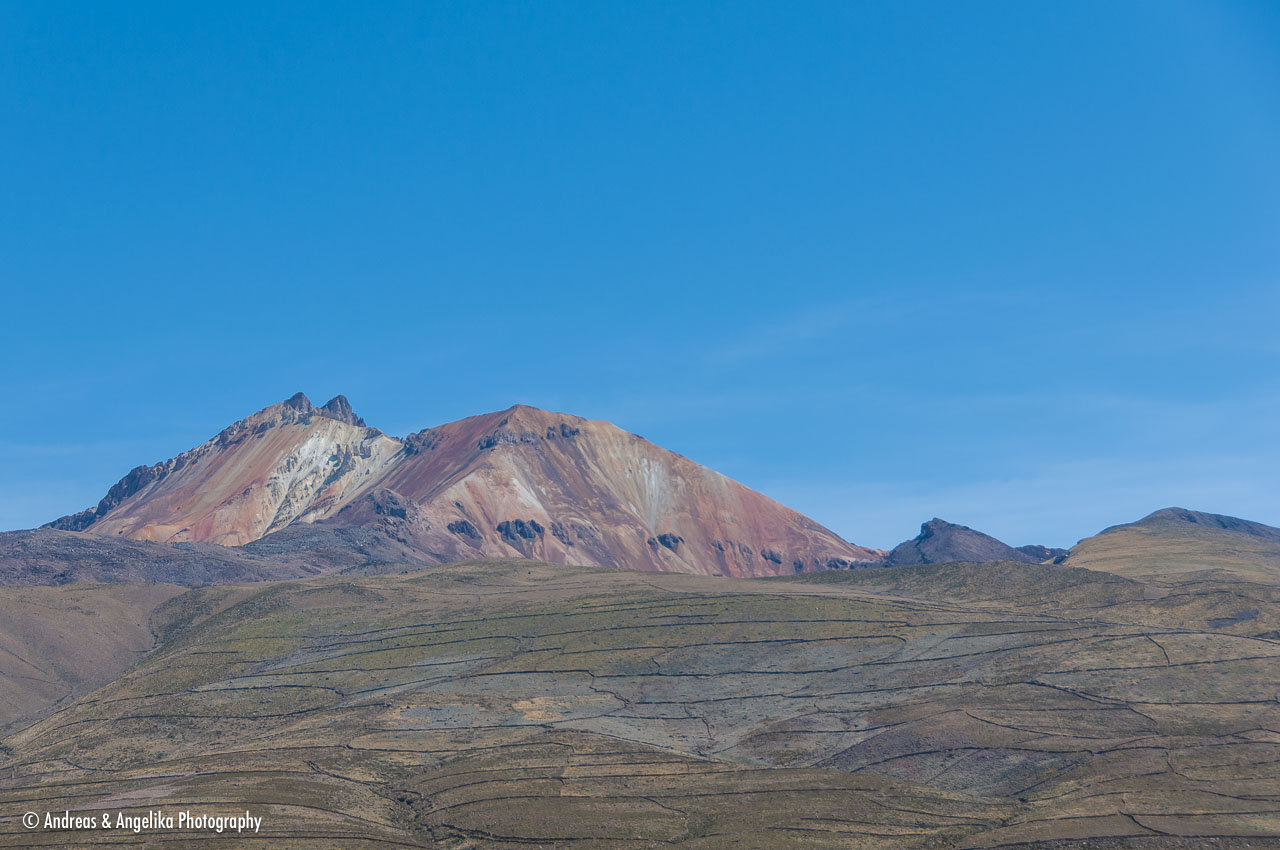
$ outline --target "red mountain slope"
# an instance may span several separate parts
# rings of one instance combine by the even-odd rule
[[[311,519],[324,516],[342,506],[403,448],[400,442],[362,424],[341,395],[322,408],[314,408],[304,395],[300,394],[238,421],[205,443],[164,463],[136,468],[110,490],[96,508],[51,523],[54,527],[143,540],[209,542],[232,546],[247,543],[286,526],[306,514]]]
[[[58,521],[57,526],[136,538],[242,544],[287,527],[278,538],[305,549],[312,541],[356,528],[430,564],[480,556],[522,556],[572,564],[742,576],[787,574],[874,560],[884,554],[851,544],[811,520],[734,481],[612,425],[523,406],[442,425],[397,441],[362,425],[341,398],[316,409],[301,395],[249,417],[200,447],[163,464],[133,471],[95,510]]]

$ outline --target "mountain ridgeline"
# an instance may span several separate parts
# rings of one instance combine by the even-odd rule
[[[1001,561],[1036,563],[1066,557],[1067,550],[1035,545],[1012,547],[993,537],[965,526],[958,525],[935,518],[923,524],[919,536],[895,547],[884,560],[885,566],[902,566],[956,562],[983,563]]]
[[[75,581],[161,581],[188,585],[288,578],[330,573],[378,573],[480,558],[518,557],[562,564],[739,577],[770,577],[839,569],[954,563],[1060,563],[1134,575],[1165,570],[1170,558],[1186,571],[1241,570],[1242,557],[1266,576],[1280,557],[1280,530],[1236,518],[1171,507],[1084,540],[1070,551],[1035,545],[1014,547],[981,532],[936,518],[923,524],[919,535],[888,552],[859,546],[756,491],[610,424],[519,405],[395,438],[367,425],[342,395],[318,407],[300,393],[230,425],[205,443],[164,462],[132,469],[93,507],[35,530],[0,535],[0,584],[57,584]]]
[[[49,528],[105,537],[176,544],[219,544],[252,561],[307,557],[311,571],[383,564],[437,564],[479,557],[527,557],[556,563],[731,576],[770,576],[879,563],[884,552],[851,544],[821,525],[726,477],[607,423],[523,406],[440,425],[398,440],[364,424],[342,395],[317,408],[301,393],[233,424],[208,441],[168,461],[131,470],[94,508],[51,522]]]

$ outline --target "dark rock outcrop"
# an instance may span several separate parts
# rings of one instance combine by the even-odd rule
[[[405,455],[410,456],[433,450],[442,440],[436,428],[430,428],[408,435],[403,441]]]
[[[500,428],[478,440],[477,447],[482,450],[491,449],[500,445],[534,444],[538,438],[536,433],[531,431],[524,431],[519,433],[507,428]]]
[[[288,399],[283,402],[284,406],[306,413],[312,412],[314,408],[308,397],[302,392],[297,392]]]
[[[449,523],[447,527],[450,532],[474,540],[480,540],[481,536],[477,528],[468,520],[460,520]]]
[[[566,546],[573,546],[574,542],[570,535],[567,527],[562,522],[556,521],[551,522],[551,531],[553,536]]]
[[[315,412],[325,417],[351,425],[361,427],[366,427],[365,421],[356,415],[347,398],[340,394],[330,400]]]
[[[659,545],[673,552],[678,553],[680,544],[685,542],[683,537],[667,532],[648,538],[647,542],[650,547],[656,549]]]
[[[370,495],[370,501],[374,510],[377,515],[402,519],[407,519],[412,506],[404,497],[392,490],[382,489]]]
[[[521,539],[532,540],[543,536],[545,530],[543,526],[535,520],[514,519],[502,522],[497,525],[495,530],[500,533],[503,539],[511,543],[518,543]]]
[[[549,426],[546,433],[547,439],[563,438],[568,439],[576,436],[580,433],[580,429],[571,427],[566,423],[560,423],[559,427]]]

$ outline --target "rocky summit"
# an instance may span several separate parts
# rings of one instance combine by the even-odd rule
[[[478,557],[522,557],[567,564],[744,577],[789,574],[878,563],[885,553],[849,543],[819,524],[741,484],[611,424],[520,405],[394,438],[366,425],[342,395],[317,408],[301,392],[233,424],[208,441],[168,461],[131,470],[94,508],[51,522],[52,528],[133,540],[246,546],[260,554],[357,550],[366,560],[400,563],[443,563]]]
[[[936,517],[922,525],[918,536],[895,547],[885,559],[886,566],[898,566],[955,562],[983,563],[1001,561],[1018,561],[1028,563],[1037,563],[1066,556],[1067,551],[1038,545],[1012,547],[991,536],[968,527],[951,523]]]

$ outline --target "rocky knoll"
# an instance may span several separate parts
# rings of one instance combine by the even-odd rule
[[[980,563],[1002,561],[1014,561],[1028,563],[1038,563],[1065,555],[1067,551],[1040,546],[1011,547],[995,538],[970,528],[935,518],[921,525],[921,532],[917,537],[894,548],[885,560],[886,566],[900,566],[954,562]]]

